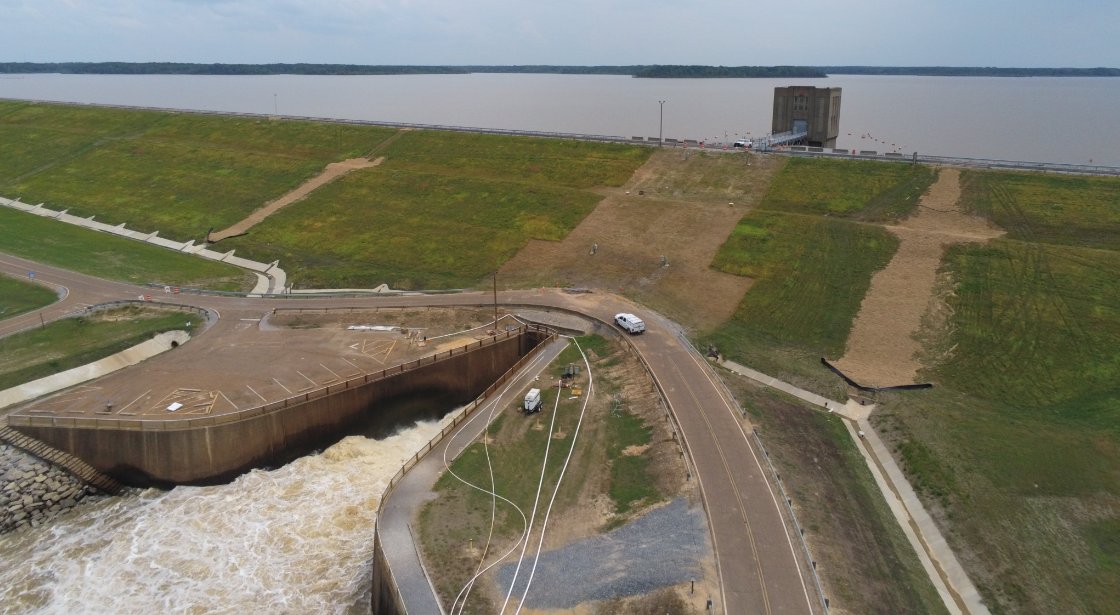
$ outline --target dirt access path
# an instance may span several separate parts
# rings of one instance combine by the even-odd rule
[[[1004,234],[984,219],[962,213],[959,207],[960,192],[959,169],[946,168],[940,171],[938,180],[920,200],[915,214],[898,224],[885,227],[900,239],[900,246],[890,263],[872,278],[870,289],[864,298],[850,334],[845,355],[835,364],[855,381],[866,386],[889,386],[915,383],[920,363],[917,355],[922,346],[916,338],[928,309],[945,315],[944,297],[937,294],[938,282],[937,272],[946,247],[954,243],[987,241]]]
[[[308,180],[297,188],[257,209],[244,219],[225,229],[209,233],[207,243],[215,243],[228,238],[245,234],[248,230],[281,209],[305,198],[313,191],[355,170],[378,166],[385,160],[384,156],[371,161],[366,158],[355,158],[329,164],[322,173]]]
[[[574,287],[599,288],[621,293],[653,309],[680,315],[679,322],[686,327],[703,330],[716,326],[730,318],[753,280],[710,269],[716,253],[744,214],[764,193],[773,175],[784,162],[781,158],[739,153],[712,153],[667,149],[655,153],[622,187],[604,190],[605,199],[561,242],[533,240],[501,268],[498,280],[511,286]]]

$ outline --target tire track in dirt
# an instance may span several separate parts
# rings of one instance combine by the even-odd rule
[[[914,338],[921,326],[923,315],[937,298],[934,293],[938,271],[946,247],[954,243],[985,242],[1004,233],[982,218],[964,214],[958,204],[961,194],[958,169],[941,169],[938,179],[921,199],[914,214],[897,225],[884,227],[901,240],[899,248],[888,265],[873,276],[869,290],[855,319],[844,356],[834,364],[855,381],[868,386],[889,386],[915,383],[920,365],[917,355],[921,344]]]

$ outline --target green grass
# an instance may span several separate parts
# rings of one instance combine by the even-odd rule
[[[151,282],[191,287],[201,287],[219,290],[248,290],[256,279],[250,274],[228,264],[211,261],[135,241],[82,228],[11,209],[0,207],[0,251],[43,263],[101,277],[141,284]]]
[[[0,141],[13,144],[0,153],[0,194],[112,223],[126,223],[135,230],[154,231],[179,240],[203,240],[208,230],[225,228],[319,173],[328,163],[360,156],[386,155],[388,160],[381,168],[361,171],[323,189],[223,247],[238,248],[240,255],[268,262],[279,258],[296,286],[340,287],[371,286],[386,282],[401,288],[469,287],[502,265],[531,239],[560,240],[578,224],[602,197],[592,189],[623,184],[651,154],[649,147],[430,131],[400,131],[379,127],[182,113],[135,111],[49,104],[7,103],[0,106]]]
[[[0,194],[10,197],[19,196],[18,181],[37,172],[45,172],[112,141],[134,136],[166,118],[166,113],[7,101],[0,101],[0,143],[5,144],[0,150]]]
[[[627,447],[649,445],[652,431],[641,418],[623,410],[608,418],[608,434],[607,455],[610,465],[610,496],[615,505],[615,512],[620,515],[624,515],[640,505],[657,501],[661,495],[648,471],[648,464],[641,455],[633,455],[624,453]]]
[[[952,318],[939,344],[953,351],[923,374],[939,386],[922,393],[885,395],[874,420],[894,446],[910,479],[924,499],[947,520],[949,541],[972,564],[970,573],[994,613],[1109,612],[1120,598],[1116,579],[1115,545],[1120,542],[1120,258],[1116,248],[1115,182],[1077,177],[975,172],[965,172],[964,205],[970,210],[985,214],[1008,230],[1008,238],[950,248],[942,264],[957,285],[947,299]]]
[[[927,613],[944,612],[938,596],[881,493],[840,417],[805,405],[789,396],[736,377],[728,383],[759,429],[761,438],[794,503],[801,525],[806,528],[808,543],[824,580],[832,608],[847,613]]]
[[[600,199],[598,195],[569,188],[405,170],[390,161],[379,167],[350,175],[317,191],[297,207],[283,209],[246,235],[221,244],[239,249],[239,253],[262,261],[280,260],[293,283],[300,287],[372,287],[385,282],[398,289],[463,288],[479,282],[520,250],[531,239],[560,240],[586,216]]]
[[[955,389],[985,400],[1001,400],[1020,408],[1020,412],[1044,413],[1051,419],[1120,429],[1120,408],[1107,403],[1120,394],[1120,253],[1086,248],[999,240],[984,246],[957,247],[949,252],[946,264],[959,284],[950,304],[957,318],[949,341],[958,349],[937,370],[938,378]]]
[[[77,147],[68,159],[65,152],[54,152],[62,161],[0,188],[28,202],[45,202],[54,209],[67,209],[76,216],[96,215],[102,222],[125,223],[136,230],[159,230],[164,235],[184,239],[203,239],[210,228],[223,229],[322,171],[328,163],[368,153],[393,133],[390,128],[354,127],[320,123],[164,113],[153,118],[143,114],[143,125],[122,125],[115,134],[84,149]],[[38,130],[52,125],[47,117],[42,124],[9,128]],[[61,146],[47,139],[44,148],[53,151]],[[0,116],[0,129],[6,128],[6,116]],[[67,140],[69,133],[61,133],[60,142]]]
[[[932,167],[924,165],[869,161],[852,161],[811,158],[792,158],[778,174],[759,207],[768,210],[844,217],[856,220],[881,222],[899,220],[912,211],[921,195],[936,179],[936,173]]]
[[[1008,232],[1008,237],[1028,241],[1120,250],[1120,178],[1083,177],[1036,173],[1005,173],[964,171],[961,176],[964,201],[971,210],[987,217]]]
[[[836,219],[769,212],[752,212],[743,218],[717,254],[713,267],[721,271],[754,278],[755,282],[740,304],[732,320],[713,332],[710,341],[723,348],[726,355],[734,355],[742,345],[762,343],[805,348],[819,356],[838,357],[843,351],[851,324],[869,285],[872,274],[886,265],[897,247],[897,239],[881,228]]]
[[[58,297],[54,291],[37,284],[0,274],[0,319],[10,318],[14,316],[41,308],[57,301]]]
[[[196,314],[129,307],[91,316],[59,320],[42,327],[0,338],[0,390],[6,389],[92,362],[111,355],[151,338],[155,334],[170,330],[197,329],[202,321]]]
[[[873,419],[926,504],[948,527],[947,535],[993,613],[1108,612],[1120,599],[1120,587],[1115,582],[1115,544],[1120,543],[1120,264],[1116,180],[967,171],[962,174],[964,209],[988,216],[1009,231],[1004,239],[949,248],[941,266],[956,284],[947,298],[950,325],[940,334],[922,338],[931,348],[950,349],[920,377],[937,385],[931,390],[882,395]],[[700,344],[716,343],[728,357],[837,400],[845,397],[844,387],[817,363],[818,356],[839,356],[871,273],[888,261],[895,241],[872,228],[869,235],[840,229],[867,227],[834,220],[841,215],[862,219],[890,219],[904,208],[826,202],[828,190],[874,200],[872,190],[847,190],[848,181],[828,179],[843,167],[797,180],[807,171],[790,163],[765,198],[767,208],[799,213],[754,212],[746,216],[715,260],[717,269],[757,278],[732,320],[700,339]],[[838,302],[822,302],[830,287],[840,292]],[[778,437],[787,433],[773,426],[762,431]],[[865,173],[850,166],[854,182]]]
[[[430,131],[411,131],[393,143],[385,153],[394,165],[423,173],[447,174],[503,182],[519,182],[533,186],[546,185],[583,189],[622,185],[652,153],[651,148],[578,141],[542,139],[508,136]]]

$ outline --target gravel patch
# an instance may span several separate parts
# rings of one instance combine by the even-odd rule
[[[700,561],[711,552],[703,509],[690,507],[682,497],[678,499],[604,535],[582,540],[560,549],[542,553],[533,580],[531,590],[523,606],[536,609],[569,609],[588,601],[645,594],[662,587],[684,582],[702,576]],[[516,566],[516,562],[501,567],[497,574],[500,593],[504,596],[508,591]],[[528,556],[517,578],[513,596],[520,596],[525,590],[533,562]]]

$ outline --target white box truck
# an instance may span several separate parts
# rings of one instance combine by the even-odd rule
[[[531,414],[540,411],[542,405],[541,394],[540,390],[536,388],[531,388],[524,398],[523,405],[523,411],[527,414]]]

